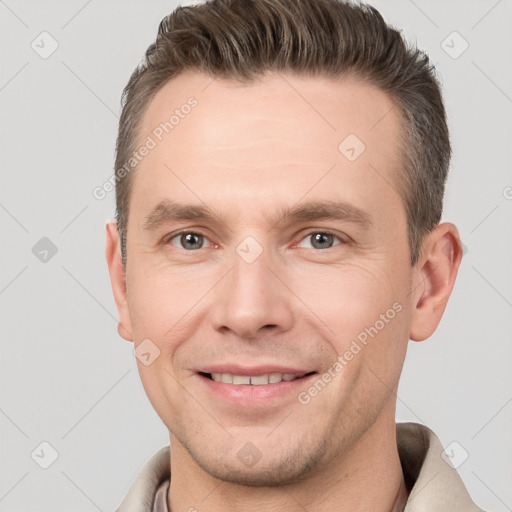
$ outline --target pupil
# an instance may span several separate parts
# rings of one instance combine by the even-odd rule
[[[181,242],[184,247],[188,249],[192,248],[193,249],[201,248],[202,244],[202,235],[199,235],[191,233],[186,233],[188,234],[183,234],[181,237]],[[191,244],[187,248],[187,243]],[[195,238],[195,243],[194,241]]]
[[[332,235],[325,233],[318,233],[314,235],[315,243],[319,243],[322,247],[320,248],[325,248],[325,245],[330,246],[329,242],[331,242]]]

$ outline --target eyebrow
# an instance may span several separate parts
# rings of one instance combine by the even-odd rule
[[[281,207],[278,211],[279,217],[271,229],[279,224],[304,221],[327,220],[344,221],[359,225],[363,228],[367,229],[371,228],[373,224],[371,216],[365,211],[346,203],[327,200],[321,200],[301,204],[291,207]],[[146,217],[142,227],[146,230],[155,230],[163,225],[186,220],[198,220],[211,223],[220,222],[224,223],[221,216],[216,214],[207,206],[186,204],[166,199],[157,204]]]
[[[156,205],[150,213],[146,217],[142,227],[146,230],[154,230],[158,228],[162,225],[178,221],[189,220],[200,220],[210,222],[216,221],[218,218],[207,206],[183,204],[173,201],[167,199],[162,201]]]
[[[279,221],[276,224],[293,221],[334,220],[348,222],[359,225],[368,230],[373,224],[370,214],[363,210],[347,203],[329,200],[322,200],[320,201],[313,201],[292,207],[287,207],[281,208],[281,213]]]

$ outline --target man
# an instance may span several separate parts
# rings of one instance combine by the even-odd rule
[[[243,511],[477,511],[457,473],[442,457],[441,443],[427,427],[413,423],[395,424],[396,391],[409,339],[420,341],[432,335],[441,319],[455,281],[462,254],[458,229],[451,223],[440,223],[444,188],[451,151],[441,93],[427,56],[406,46],[399,32],[388,26],[374,8],[332,0],[214,0],[205,4],[179,8],[161,22],[158,37],[125,89],[116,156],[117,221],[107,224],[107,259],[118,312],[120,336],[135,343],[139,372],[149,399],[169,431],[170,442],[145,465],[118,510],[122,512]]]

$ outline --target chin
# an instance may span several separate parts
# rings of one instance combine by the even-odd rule
[[[249,487],[276,487],[306,479],[318,465],[323,456],[319,447],[313,447],[307,454],[303,447],[288,446],[286,452],[279,454],[277,449],[269,447],[258,453],[254,445],[248,444],[248,448],[236,451],[231,447],[224,451],[221,446],[216,451],[206,450],[201,451],[186,449],[199,467],[210,475],[219,480]],[[244,456],[252,453],[256,458],[260,456],[259,460],[243,462]]]

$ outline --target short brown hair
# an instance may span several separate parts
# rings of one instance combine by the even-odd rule
[[[406,43],[400,32],[386,23],[378,11],[369,5],[340,0],[209,0],[202,4],[178,7],[161,21],[156,41],[147,48],[144,61],[136,68],[123,92],[122,110],[116,147],[116,217],[121,238],[123,264],[126,264],[126,233],[133,172],[120,172],[133,153],[142,118],[151,100],[164,84],[186,70],[198,71],[211,76],[238,80],[247,83],[268,71],[289,71],[301,75],[337,78],[350,75],[377,86],[390,95],[400,113],[401,121],[400,149],[401,165],[395,176],[395,184],[404,202],[407,216],[411,266],[416,264],[424,236],[441,221],[444,190],[451,154],[449,135],[440,87],[427,55]]]

